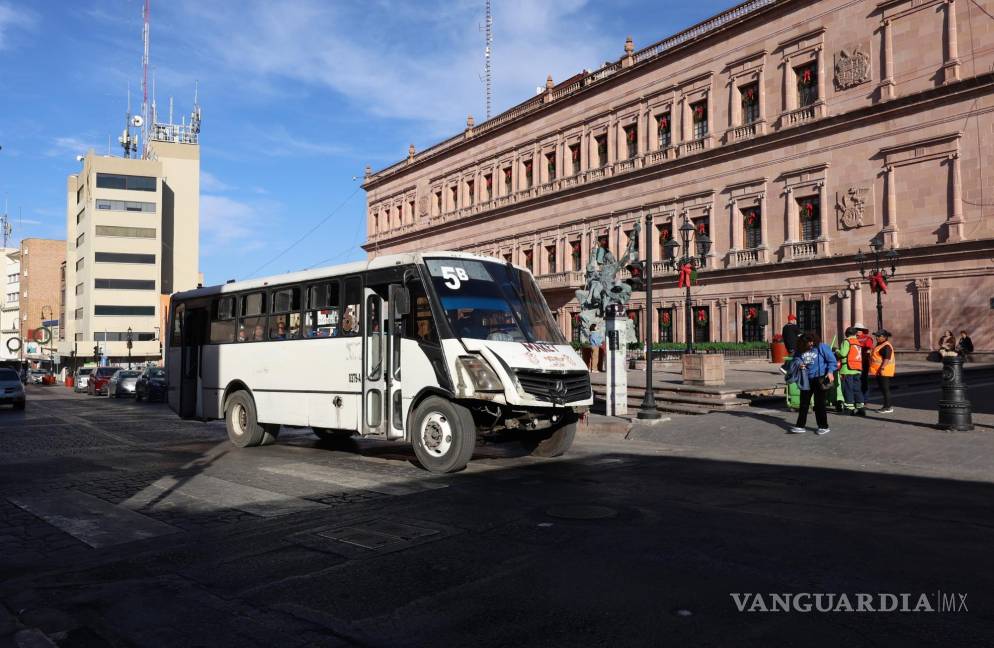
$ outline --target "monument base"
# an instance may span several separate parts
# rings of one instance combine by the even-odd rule
[[[684,383],[694,385],[716,386],[725,384],[725,373],[724,356],[720,354],[704,354],[692,353],[683,355],[682,362],[682,374]]]

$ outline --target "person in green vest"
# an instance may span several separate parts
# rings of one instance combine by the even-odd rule
[[[862,351],[858,336],[858,329],[854,326],[845,330],[845,337],[839,349],[841,364],[839,371],[844,402],[844,408],[847,413],[860,416],[866,416],[864,400],[860,382],[863,364]]]

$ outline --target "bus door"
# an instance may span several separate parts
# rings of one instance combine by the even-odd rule
[[[405,331],[405,323],[403,319],[410,311],[410,298],[407,288],[398,284],[390,284],[388,291],[389,302],[387,306],[390,336],[389,348],[390,352],[387,380],[387,392],[389,396],[387,437],[393,439],[402,439],[405,435],[405,409],[403,405],[402,384],[402,341]]]
[[[388,428],[388,412],[389,342],[387,313],[384,300],[373,290],[364,288],[365,306],[365,322],[363,346],[363,417],[362,434],[367,435],[386,435]]]
[[[182,313],[177,312],[176,317],[182,317],[181,346],[181,365],[179,399],[179,415],[184,418],[203,417],[202,386],[202,350],[207,330],[208,312],[207,308],[188,308]]]

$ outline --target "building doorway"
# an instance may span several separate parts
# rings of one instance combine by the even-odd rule
[[[822,337],[822,324],[821,301],[813,301],[799,301],[796,305],[796,313],[799,327],[802,332],[814,332]]]
[[[754,303],[752,304],[743,304],[742,309],[742,340],[745,342],[756,342],[763,341],[763,326],[760,324],[763,311],[762,304]]]

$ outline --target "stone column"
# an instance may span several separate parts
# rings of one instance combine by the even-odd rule
[[[785,58],[783,61],[783,82],[782,93],[784,105],[784,111],[789,112],[796,109],[797,105],[796,80],[794,71],[789,60]]]
[[[767,118],[766,102],[765,97],[765,65],[759,69],[758,90],[759,118],[760,122],[765,122]]]
[[[784,319],[782,311],[782,295],[771,295],[768,300],[770,305],[771,315],[771,326],[774,333],[779,333],[781,330],[783,325]]]
[[[931,279],[926,277],[915,280],[916,303],[917,309],[917,324],[915,334],[916,350],[924,349],[928,350],[932,349],[931,313],[930,304],[930,299]]]
[[[589,228],[585,226],[581,233],[580,240],[581,271],[585,271],[587,265],[589,261],[589,256],[591,245]]]
[[[798,232],[798,221],[796,213],[796,206],[793,199],[793,188],[787,187],[784,192],[785,200],[785,216],[787,223],[787,242],[792,243],[797,241],[799,237]]]
[[[825,66],[824,55],[824,47],[819,47],[816,52],[816,62],[818,73],[818,101],[827,106],[825,85],[825,81],[828,74],[828,71]],[[824,111],[821,116],[825,116]]]
[[[607,164],[611,164],[618,160],[617,150],[618,132],[617,134],[618,127],[615,115],[610,114],[606,135],[607,149]]]
[[[848,286],[851,297],[852,323],[860,323],[865,325],[863,303],[861,287],[862,283],[860,280],[849,280]]]
[[[896,168],[893,165],[885,167],[886,202],[885,209],[886,222],[882,230],[885,245],[892,247],[898,247],[898,241],[897,204],[896,193]]]
[[[689,141],[692,139],[692,121],[690,113],[690,106],[686,97],[681,97],[680,101],[681,135],[681,143]]]
[[[650,132],[647,107],[643,103],[640,107],[636,123],[637,133],[637,153],[640,158],[648,150],[649,130]]]
[[[952,205],[946,222],[947,232],[947,242],[958,242],[963,240],[962,192],[961,166],[959,153],[952,153],[948,158],[950,168],[951,194]]]
[[[880,85],[880,99],[887,100],[895,98],[896,94],[896,83],[894,77],[893,65],[894,57],[892,41],[892,25],[890,20],[884,20],[882,24],[883,56],[883,78]]]
[[[847,288],[837,292],[836,296],[839,304],[839,314],[838,318],[841,325],[837,333],[839,342],[844,339],[844,332],[853,322],[851,319],[851,299],[850,292]]]
[[[719,325],[718,324],[719,332],[717,341],[731,341],[734,339],[733,324],[730,320],[729,313],[729,299],[726,297],[722,297],[717,300],[718,305]]]
[[[828,222],[828,217],[829,207],[827,202],[826,187],[824,182],[819,182],[817,186],[818,190],[820,210],[819,211],[819,223],[820,234],[819,238],[823,243],[823,249],[819,252],[827,257],[830,253],[829,247]]]
[[[945,33],[946,47],[944,65],[944,83],[948,83],[958,81],[960,77],[960,63],[958,57],[958,41],[957,32],[955,0],[945,0]]]
[[[765,250],[769,247],[768,221],[768,217],[766,205],[766,201],[765,186],[764,188],[764,193],[759,196],[760,220],[760,233],[761,237],[760,244],[760,249]],[[759,260],[765,263],[768,259],[764,253]]]
[[[582,173],[589,169],[589,151],[591,144],[590,142],[591,138],[586,126],[584,125],[581,133],[579,142],[580,156],[580,169]]]
[[[739,216],[737,206],[737,202],[734,198],[729,201],[730,235],[731,251],[737,251],[743,249],[743,225]]]

